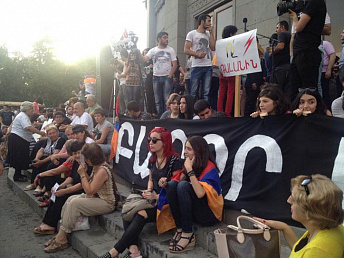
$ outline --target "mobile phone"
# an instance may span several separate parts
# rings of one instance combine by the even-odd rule
[[[85,166],[86,165],[84,157],[84,155],[80,154],[80,165]]]

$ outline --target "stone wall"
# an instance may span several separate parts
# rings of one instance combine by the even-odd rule
[[[248,19],[247,27],[249,30],[257,28],[259,34],[269,37],[275,32],[275,28],[277,21],[286,20],[290,23],[289,14],[278,17],[276,11],[277,4],[280,0],[185,0],[148,0],[148,43],[150,48],[156,45],[156,34],[163,30],[169,33],[169,45],[174,48],[177,54],[180,58],[181,64],[185,65],[185,58],[183,50],[187,32],[195,29],[197,24],[196,19],[201,13],[208,13],[212,11],[216,8],[230,2],[233,4],[233,15],[235,18],[234,24],[238,27],[240,33],[244,31],[243,17]],[[339,33],[344,27],[344,15],[341,14],[344,7],[344,0],[332,0],[327,2],[328,11],[331,17],[332,27],[332,35],[325,38],[334,44],[337,53],[341,53],[341,43],[339,37]],[[259,35],[260,43],[264,47],[268,46],[268,39]],[[233,22],[229,21],[228,25]]]

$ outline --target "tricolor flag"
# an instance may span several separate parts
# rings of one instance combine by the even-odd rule
[[[118,121],[116,121],[115,124],[114,132],[112,137],[111,144],[111,151],[110,155],[109,160],[110,161],[115,157],[118,143],[118,135],[120,127],[120,122]]]

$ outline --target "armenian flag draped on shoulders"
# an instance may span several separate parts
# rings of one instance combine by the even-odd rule
[[[222,194],[221,185],[218,170],[214,164],[208,160],[206,168],[202,171],[201,175],[197,178],[204,189],[206,194],[207,200],[209,206],[216,218],[220,221],[222,220],[224,202]],[[163,187],[160,192],[157,207],[157,217],[156,222],[158,233],[159,234],[163,233],[175,227],[175,223],[172,214],[170,210],[169,205],[167,198],[165,189]],[[185,171],[181,170],[176,175],[171,178],[171,180],[180,181],[180,175]]]

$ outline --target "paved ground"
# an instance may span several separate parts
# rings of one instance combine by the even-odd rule
[[[55,254],[48,254],[43,251],[44,243],[50,239],[50,236],[37,236],[32,233],[33,229],[40,224],[41,218],[23,201],[11,190],[7,187],[7,171],[4,171],[4,174],[0,178],[0,257],[7,258],[15,258],[20,257],[33,258],[39,257],[60,258],[64,257],[77,258],[81,257],[78,252],[71,248]]]

